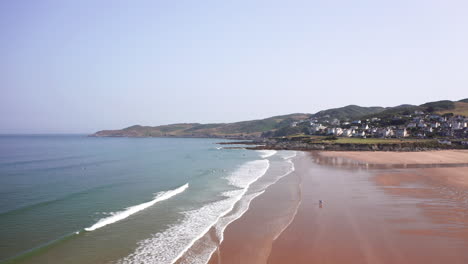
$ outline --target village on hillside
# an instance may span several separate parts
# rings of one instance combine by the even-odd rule
[[[363,120],[340,120],[327,115],[291,123],[291,127],[307,127],[310,135],[325,135],[338,137],[377,138],[440,138],[439,143],[450,144],[450,139],[461,139],[468,138],[468,118],[464,116],[457,116],[450,113],[441,115],[428,113],[421,111],[414,111],[412,114],[408,113],[404,115],[394,116],[390,118],[381,118],[375,117]]]

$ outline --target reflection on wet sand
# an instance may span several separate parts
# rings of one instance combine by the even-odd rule
[[[319,152],[311,152],[312,159],[316,164],[330,166],[337,168],[354,169],[408,169],[431,168],[441,168],[464,167],[468,167],[468,163],[443,163],[421,164],[409,164],[405,163],[393,164],[383,164],[385,163],[376,164],[360,161],[338,156],[330,156],[329,152],[328,153],[329,155],[323,155]]]
[[[297,214],[290,226],[274,242],[268,263],[461,263],[468,263],[468,208],[466,176],[468,164],[372,164],[339,157],[323,156],[316,152],[295,160],[296,172],[302,176],[302,201]],[[327,200],[326,211],[323,202],[317,205],[317,200]]]

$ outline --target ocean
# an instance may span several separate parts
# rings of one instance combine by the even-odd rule
[[[99,138],[82,135],[2,135],[0,139],[0,262],[7,263],[206,263],[222,240],[224,229],[247,210],[251,201],[264,192],[266,188],[295,169],[291,160],[296,152],[288,151],[229,149],[217,144],[221,139],[143,138]],[[208,239],[205,235],[210,229],[215,230],[215,236]]]

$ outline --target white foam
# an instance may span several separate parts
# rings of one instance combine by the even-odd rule
[[[238,201],[241,200],[250,185],[265,174],[269,166],[269,160],[257,160],[248,162],[241,166],[227,178],[229,183],[241,189],[225,192],[223,194],[226,199],[210,203],[198,209],[190,211],[184,213],[184,218],[179,222],[160,233],[154,234],[151,238],[140,241],[138,246],[134,253],[117,262],[122,264],[135,263],[174,263],[190,249],[196,241],[203,237],[215,224],[217,232],[223,232],[225,227],[237,217],[240,217],[239,213],[229,216],[228,220],[219,221],[220,219],[231,212]],[[201,259],[209,258],[216,248],[216,243],[210,250],[206,250],[207,254],[199,255],[195,258],[199,264]],[[242,214],[247,210],[248,206],[243,206]],[[195,263],[193,260],[188,263]]]
[[[282,158],[286,160],[294,158],[297,154],[297,152],[295,151],[282,151],[281,154]]]
[[[264,193],[264,190],[259,192],[250,194],[245,196],[241,196],[238,205],[238,210],[232,212],[231,208],[231,211],[220,218],[218,220],[214,226],[216,234],[219,240],[218,242],[213,241],[209,238],[205,239],[205,241],[202,241],[203,245],[202,249],[198,248],[196,254],[191,254],[190,255],[191,251],[184,255],[183,259],[178,259],[178,263],[183,264],[207,264],[211,257],[216,250],[219,244],[223,241],[224,237],[224,232],[228,225],[241,217],[249,208],[251,201],[258,196]]]
[[[264,159],[274,155],[278,152],[275,150],[257,150],[258,153],[259,151],[261,158],[263,158]]]
[[[143,210],[157,203],[168,199],[184,191],[190,186],[187,182],[186,184],[176,189],[164,192],[158,193],[152,201],[151,201],[130,207],[129,206],[126,210],[114,213],[110,216],[105,218],[100,219],[99,221],[90,227],[84,229],[87,231],[93,231],[97,229],[116,222],[125,219],[131,215]]]
[[[250,184],[254,182],[263,175],[265,174],[269,166],[269,161],[265,159],[266,160],[257,160],[248,162],[242,166],[230,175],[227,179],[230,185],[240,188],[247,188]]]
[[[253,193],[243,196],[239,202],[238,210],[232,213],[228,214],[224,216],[219,219],[215,226],[216,234],[219,239],[219,242],[215,243],[212,241],[204,243],[205,247],[203,251],[193,256],[187,256],[180,264],[204,264],[208,263],[212,256],[216,251],[218,247],[224,239],[224,232],[228,225],[238,219],[249,209],[251,201],[260,195],[264,193],[267,188],[277,182],[282,178],[292,173],[295,169],[294,163],[292,162],[291,158],[295,157],[297,153],[294,151],[292,154],[287,152],[288,154],[285,159],[284,155],[283,157],[287,162],[290,166],[285,173],[280,175],[270,182],[266,183],[261,186],[261,191]],[[229,192],[225,192],[224,195],[229,196],[230,194]]]
[[[288,154],[288,158],[286,161],[289,166],[286,171],[269,182],[261,185],[261,191],[249,194],[244,196],[245,192],[244,193],[237,204],[238,205],[237,210],[231,212],[223,216],[216,222],[215,227],[216,234],[219,241],[217,242],[213,241],[208,238],[204,238],[202,242],[204,248],[197,248],[195,253],[188,252],[183,259],[179,259],[179,264],[204,264],[208,263],[212,256],[216,251],[218,247],[224,239],[224,232],[228,225],[241,217],[249,209],[251,201],[261,194],[263,194],[268,187],[277,182],[282,178],[292,173],[295,169],[294,164],[290,159],[296,155],[294,151],[294,155]],[[236,195],[236,193],[231,191],[232,192],[224,192],[223,195],[230,196]]]

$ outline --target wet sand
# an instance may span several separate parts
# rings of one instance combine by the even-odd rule
[[[217,254],[209,263],[388,263],[468,263],[468,189],[466,179],[468,172],[466,167],[412,168],[408,169],[396,168],[368,168],[360,166],[340,166],[332,152],[327,152],[326,155],[302,153],[294,159],[296,171],[270,187],[265,193],[254,200],[246,214],[227,227],[224,239]],[[429,153],[433,158],[431,162],[438,159],[441,164],[465,162],[463,151],[461,157],[449,158],[454,153]],[[300,203],[295,207],[293,203],[276,206],[277,202],[292,199],[291,192],[286,192],[285,186],[294,189],[294,183],[300,188]],[[286,229],[272,224],[275,217],[289,214],[294,208],[298,208]],[[397,162],[386,158],[377,162]],[[422,155],[416,155],[411,161],[418,161]],[[318,203],[319,199],[324,201],[322,206]],[[285,206],[290,209],[283,212]],[[284,196],[276,196],[282,192]]]
[[[452,164],[463,163],[468,164],[468,150],[443,150],[439,151],[411,152],[386,152],[380,151],[376,152],[368,151],[343,151],[321,152],[321,155],[329,157],[339,157],[346,158],[362,162],[374,164]]]
[[[275,238],[287,227],[294,217],[301,199],[300,187],[301,185],[301,177],[297,173],[293,172],[271,186],[261,195],[251,202],[249,210],[240,218],[228,226],[224,233],[224,239],[217,252],[215,252],[209,262],[211,264],[224,263],[222,264],[237,263],[266,263],[268,257],[270,253],[272,244]]]

